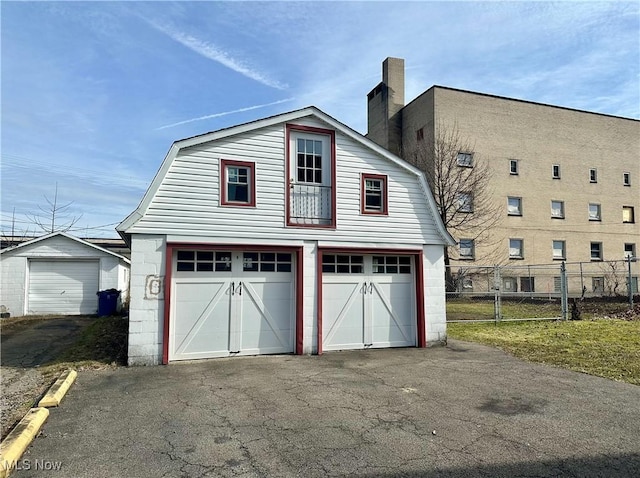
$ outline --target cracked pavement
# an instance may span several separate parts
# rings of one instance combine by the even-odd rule
[[[18,470],[15,476],[252,477],[294,476],[443,477],[618,477],[640,476],[640,387],[538,364],[526,363],[489,347],[451,340],[448,347],[332,352],[319,356],[268,356],[219,359],[154,367],[82,372],[58,409],[52,409],[48,422],[23,458],[31,463],[31,470]],[[59,472],[35,470],[36,460],[62,462]]]

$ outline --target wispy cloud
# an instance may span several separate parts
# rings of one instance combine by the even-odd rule
[[[254,110],[275,105],[292,101],[296,98],[289,98],[265,104],[251,106],[225,112],[217,113],[189,119],[156,128],[156,130],[160,130],[169,128],[197,121],[221,117],[232,114]]]
[[[288,85],[282,83],[268,77],[269,76],[247,65],[240,60],[232,57],[222,49],[211,43],[199,39],[193,36],[175,29],[169,26],[142,17],[144,21],[160,32],[205,58],[215,61],[232,70],[240,74],[267,86],[281,90],[287,89]]]

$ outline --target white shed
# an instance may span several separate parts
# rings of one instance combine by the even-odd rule
[[[96,314],[98,307],[98,298],[97,294],[98,290],[116,289],[121,290],[121,300],[128,300],[129,271],[130,261],[125,257],[63,232],[55,232],[0,251],[0,268],[1,278],[0,305],[3,311],[15,316],[42,314]]]
[[[308,108],[174,142],[138,208],[116,228],[131,245],[132,261],[129,342],[129,364],[153,364],[190,359],[272,353],[321,353],[327,350],[385,347],[424,346],[446,340],[444,268],[444,247],[454,243],[441,222],[432,196],[422,172],[314,107]]]

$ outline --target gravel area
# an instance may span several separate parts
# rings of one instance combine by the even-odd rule
[[[24,416],[26,412],[34,403],[46,389],[48,384],[41,373],[36,369],[6,367],[0,366],[0,388],[2,392],[0,395],[0,422],[2,439],[6,435],[11,427]]]

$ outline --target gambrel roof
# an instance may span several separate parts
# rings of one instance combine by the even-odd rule
[[[447,231],[440,218],[434,198],[422,171],[368,139],[364,136],[313,106],[226,128],[176,141],[172,145],[138,207],[115,228],[125,240],[128,232],[145,214],[162,183],[173,161],[182,149],[187,148],[275,125],[288,123],[306,118],[314,118],[323,122],[340,133],[415,176],[420,183],[425,199],[443,244],[454,245],[455,241]]]

